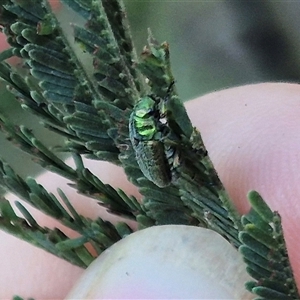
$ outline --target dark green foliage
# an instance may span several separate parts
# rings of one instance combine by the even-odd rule
[[[247,270],[250,275],[256,281],[246,282],[246,289],[261,297],[256,299],[297,299],[299,298],[288,256],[282,230],[280,217],[277,213],[273,213],[257,192],[251,191],[248,195],[249,200],[252,207],[249,213],[241,218],[244,229],[238,234],[242,244],[239,248],[240,253],[242,254],[247,265]]]
[[[83,71],[72,51],[61,32],[54,28],[49,35],[39,35],[36,30],[38,22],[42,22],[45,17],[52,24],[56,24],[57,22],[54,16],[43,7],[44,13],[34,25],[33,20],[26,18],[26,14],[20,19],[15,15],[12,24],[5,24],[5,30],[10,37],[14,40],[20,39],[21,43],[12,43],[13,49],[18,51],[21,57],[25,58],[27,63],[30,68],[30,73],[37,78],[37,83],[32,83],[29,91],[28,88],[28,84],[24,84],[24,79],[20,78],[18,81],[7,78],[10,73],[9,67],[3,64],[3,72],[7,74],[4,78],[10,84],[13,89],[18,91],[17,96],[21,98],[24,106],[30,106],[27,108],[43,118],[48,128],[62,133],[70,138],[74,142],[78,142],[83,147],[81,140],[83,135],[85,140],[91,141],[96,139],[90,129],[90,124],[78,124],[78,126],[69,127],[65,120],[58,126],[53,124],[53,120],[59,116],[73,118],[77,118],[80,113],[75,110],[74,104],[78,103],[82,103],[90,107],[90,111],[93,110],[95,115],[102,112],[97,112],[91,104],[92,100],[93,84]],[[11,11],[15,7],[19,10],[27,10],[20,6],[11,4],[9,7]],[[104,118],[99,118],[98,123],[102,126],[108,121]],[[81,153],[92,153],[90,149],[81,148]],[[99,158],[99,151],[96,155],[89,155],[94,158]],[[32,82],[32,78],[25,77],[25,80]],[[109,157],[110,160],[116,161],[116,157]],[[55,112],[55,116],[50,114]],[[118,152],[116,148],[113,152]],[[97,85],[95,89],[99,90]],[[24,94],[27,89],[28,93]],[[40,6],[36,2],[36,6]],[[40,107],[42,102],[44,105]],[[61,126],[65,128],[58,128]],[[102,140],[98,142],[101,144]]]
[[[23,126],[15,126],[11,124],[4,118],[0,116],[0,123],[2,131],[6,134],[7,138],[11,141],[21,149],[26,152],[33,156],[35,161],[45,168],[51,171],[62,175],[72,180],[76,177],[76,173],[51,151],[37,139],[35,137],[30,130]]]
[[[193,127],[176,90],[170,64],[169,44],[165,43],[159,44],[149,32],[148,44],[139,58],[136,54],[128,27],[124,6],[121,0],[62,0],[85,20],[84,26],[72,25],[75,42],[89,58],[85,64],[78,57],[46,0],[0,0],[0,23],[11,47],[0,54],[0,76],[11,92],[15,95],[23,109],[38,116],[45,127],[65,137],[65,143],[50,150],[35,137],[32,131],[21,125],[15,125],[0,114],[0,127],[10,141],[29,154],[41,166],[70,180],[70,185],[80,193],[94,199],[111,213],[122,217],[126,220],[136,220],[139,229],[164,224],[185,224],[209,228],[219,233],[240,250],[247,265],[248,272],[254,280],[246,284],[247,288],[262,299],[294,299],[298,297],[284,242],[279,215],[272,212],[256,192],[249,195],[252,210],[241,219],[223,186],[214,168],[198,130]],[[71,239],[58,229],[51,230],[39,226],[20,201],[15,204],[24,217],[18,217],[7,200],[0,201],[0,228],[83,268],[89,265],[94,259],[84,245],[89,242],[98,254],[122,238],[132,233],[132,229],[123,222],[114,225],[102,219],[90,220],[78,214],[62,191],[58,191],[60,199],[49,193],[31,177],[25,180],[16,174],[8,164],[0,159],[0,184],[26,202],[58,220],[64,225],[79,233],[79,237]],[[103,182],[83,165],[82,156],[96,160],[104,160],[122,167],[130,181],[138,187],[142,197],[141,201]],[[138,116],[138,105],[145,98],[157,101],[145,118]],[[69,166],[52,151],[55,150],[71,154],[75,162],[75,169]],[[24,66],[22,70],[11,67],[5,60],[14,56],[21,58]],[[148,135],[149,121],[153,121],[154,134]]]
[[[56,246],[59,243],[68,239],[63,232],[58,229],[50,230],[50,229],[41,227],[33,221],[26,209],[19,202],[18,207],[21,208],[21,212],[26,216],[26,219],[21,218],[16,215],[13,210],[8,201],[2,199],[0,202],[0,209],[1,213],[0,222],[0,228],[5,231],[16,236],[41,248],[47,251],[72,263],[81,267],[86,267],[94,258],[86,251],[84,256],[80,257],[76,252],[78,250],[74,248],[64,249],[64,251],[59,250]],[[78,249],[85,246],[81,245],[77,245]]]
[[[62,2],[69,6],[71,8],[85,19],[89,19],[91,16],[91,8],[92,0],[75,0],[77,1],[71,0],[62,0]]]
[[[26,298],[26,299],[19,296],[15,296],[14,295],[13,300],[35,300],[32,298]]]
[[[21,203],[17,202],[17,206],[25,218],[25,220],[16,216],[8,201],[3,200],[0,204],[0,218],[1,228],[54,254],[64,258],[73,263],[82,267],[87,266],[93,259],[86,250],[80,249],[85,243],[90,242],[94,247],[98,254],[121,238],[124,234],[125,227],[127,234],[130,230],[129,226],[118,224],[118,230],[110,223],[100,219],[94,220],[90,220],[78,215],[62,191],[59,191],[60,197],[70,212],[65,209],[54,195],[49,193],[33,179],[29,178],[25,181],[18,176],[6,163],[1,163],[1,170],[0,184],[7,187],[11,191],[19,197],[46,214],[55,218],[68,227],[83,235],[80,239],[70,240],[59,231],[41,228],[35,221]],[[110,207],[109,203],[113,198],[118,199],[121,206],[127,205],[131,207],[123,210],[128,213],[130,209],[138,215],[140,207],[135,198],[126,196],[121,190],[117,192],[108,185],[104,185],[96,177],[98,185],[94,185],[94,191],[91,187],[88,189],[90,194],[97,193],[97,198],[102,200],[105,206]],[[90,183],[84,178],[76,184],[79,191],[83,188],[83,182],[86,188]],[[50,244],[46,241],[49,234],[53,237]],[[116,207],[117,201],[113,201],[113,206],[111,210]],[[85,255],[77,258],[77,251],[80,251],[80,255]],[[84,260],[84,265],[79,260]],[[117,211],[121,214],[121,208]],[[87,261],[87,254],[90,258]],[[88,179],[92,180],[91,175]]]

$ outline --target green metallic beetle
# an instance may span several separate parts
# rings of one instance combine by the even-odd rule
[[[160,187],[167,187],[171,182],[172,177],[170,167],[164,144],[162,140],[168,133],[168,128],[167,124],[163,122],[164,116],[164,112],[162,111],[163,99],[154,97],[155,96],[150,95],[141,98],[136,104],[130,117],[129,126],[129,134],[132,145],[136,155],[137,162],[144,176]]]

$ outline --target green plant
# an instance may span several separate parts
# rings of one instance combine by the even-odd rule
[[[170,65],[169,48],[167,43],[158,43],[149,31],[148,43],[140,57],[135,53],[127,23],[124,6],[121,0],[64,0],[85,22],[85,26],[73,25],[75,41],[91,60],[83,63],[45,0],[1,0],[0,22],[11,46],[8,50],[1,53],[0,76],[20,102],[22,108],[38,116],[46,128],[65,137],[65,144],[56,146],[55,150],[69,153],[73,157],[76,167],[72,168],[38,140],[28,128],[13,124],[2,115],[0,119],[1,128],[10,140],[32,156],[34,160],[46,169],[69,179],[79,192],[95,199],[112,213],[137,222],[140,229],[156,225],[169,224],[182,224],[206,227],[216,231],[241,251],[248,265],[248,271],[254,280],[246,284],[246,288],[263,299],[294,299],[299,297],[287,256],[279,215],[271,211],[256,192],[251,192],[248,197],[253,209],[246,215],[241,217],[233,205],[214,168],[198,130],[193,127],[177,93]],[[98,254],[133,231],[124,221],[115,225],[102,219],[90,220],[78,215],[63,192],[59,191],[60,197],[68,211],[61,205],[60,201],[31,178],[23,181],[5,161],[0,162],[1,185],[32,205],[80,234],[80,238],[70,239],[58,229],[52,230],[39,226],[21,203],[16,203],[24,217],[18,217],[7,200],[0,202],[1,217],[0,224],[2,229],[44,249],[84,269],[95,259],[83,244],[89,242]],[[123,167],[130,181],[138,187],[143,199],[141,203],[135,198],[102,182],[83,165],[82,156],[97,160],[107,161]],[[21,57],[26,68],[24,73],[4,61],[13,56]],[[281,266],[272,273],[268,269],[277,265]]]

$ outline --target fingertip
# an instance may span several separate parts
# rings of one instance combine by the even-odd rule
[[[284,83],[262,83],[233,88],[209,94],[189,102],[186,106],[193,123],[200,131],[211,158],[215,166],[220,178],[235,204],[241,213],[246,213],[249,208],[246,196],[249,190],[257,190],[272,209],[278,211],[282,218],[283,227],[290,257],[297,281],[300,282],[300,256],[298,252],[300,245],[298,234],[300,227],[298,220],[300,216],[300,188],[299,184],[300,178],[300,156],[299,152],[300,146],[300,85]]]

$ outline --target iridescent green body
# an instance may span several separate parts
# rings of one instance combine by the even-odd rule
[[[157,99],[151,96],[145,96],[138,101],[133,110],[130,117],[129,128],[129,133],[131,142],[136,155],[137,162],[145,177],[160,187],[165,187],[169,185],[171,181],[171,172],[168,160],[165,153],[165,147],[162,140],[167,130],[166,125],[161,122],[161,113],[159,108],[160,104],[160,99]]]

